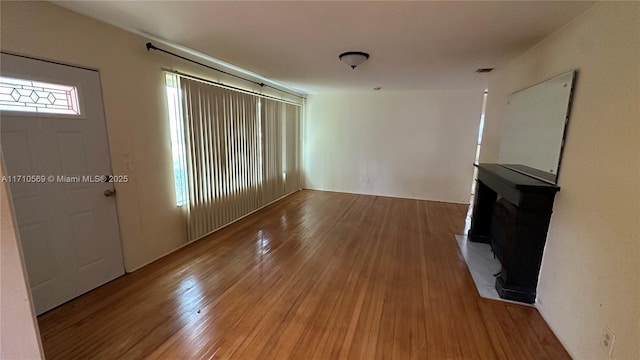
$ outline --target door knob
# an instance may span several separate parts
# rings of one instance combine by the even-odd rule
[[[108,197],[112,197],[115,196],[116,192],[116,190],[115,189],[111,190],[112,189],[108,189],[104,191],[104,196]]]

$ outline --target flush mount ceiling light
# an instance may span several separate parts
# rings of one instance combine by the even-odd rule
[[[369,54],[363,52],[355,51],[349,51],[339,55],[339,59],[349,65],[353,69],[354,69],[365,61],[369,58]]]

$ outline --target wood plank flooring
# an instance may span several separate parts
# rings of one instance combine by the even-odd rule
[[[479,297],[454,238],[463,232],[467,208],[463,205],[305,190],[294,194],[204,239],[194,243],[135,272],[124,276],[41,316],[39,322],[45,353],[48,359],[463,359],[570,359],[535,308],[488,300]]]

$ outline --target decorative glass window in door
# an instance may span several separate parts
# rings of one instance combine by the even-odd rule
[[[37,113],[80,115],[80,112],[77,87],[68,85],[64,85],[21,79],[0,76],[0,110],[5,111],[13,111]]]

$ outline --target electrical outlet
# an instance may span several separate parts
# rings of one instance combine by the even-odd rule
[[[611,356],[612,353],[615,340],[615,335],[611,329],[610,329],[606,326],[604,326],[602,332],[601,340],[600,341],[600,345],[604,351],[609,355],[607,356]]]

